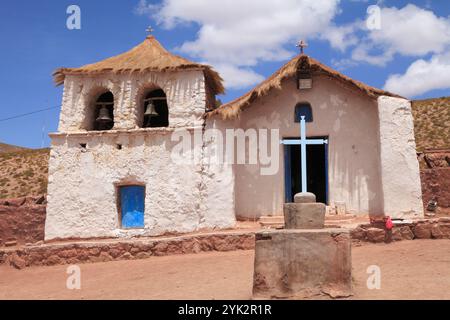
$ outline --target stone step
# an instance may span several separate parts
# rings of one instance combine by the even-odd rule
[[[326,215],[325,218],[326,221],[342,221],[353,220],[357,216],[353,214],[347,214],[345,215]]]
[[[333,227],[345,224],[352,224],[354,219],[356,218],[356,215],[327,215],[325,218],[325,227]],[[260,217],[259,222],[262,227],[267,228],[280,228],[284,227],[284,216],[278,215],[280,216],[264,216]]]

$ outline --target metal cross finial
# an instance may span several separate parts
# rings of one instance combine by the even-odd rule
[[[146,31],[149,35],[150,36],[154,31],[154,30],[150,25],[146,30]]]
[[[305,53],[304,52],[304,48],[308,47],[308,45],[305,41],[301,40],[296,46],[300,48],[301,54]]]

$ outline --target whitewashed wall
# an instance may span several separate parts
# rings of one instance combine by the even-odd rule
[[[280,129],[280,138],[300,137],[299,124],[294,122],[294,112],[296,104],[300,102],[308,102],[312,106],[314,121],[306,124],[307,136],[329,136],[328,150],[329,180],[329,204],[333,205],[336,201],[345,202],[348,211],[357,214],[368,214],[379,215],[383,214],[383,197],[380,173],[379,127],[377,105],[376,101],[357,90],[326,77],[315,76],[313,80],[313,88],[309,90],[298,90],[294,79],[289,79],[283,82],[281,90],[273,90],[266,96],[256,101],[247,109],[242,112],[240,118],[240,126],[246,129],[257,128]],[[279,145],[279,171],[274,175],[264,176],[260,174],[260,165],[236,165],[236,215],[248,218],[254,218],[263,215],[282,215],[285,198],[284,157],[283,146]]]
[[[141,73],[112,75],[107,74],[94,76],[70,75],[66,76],[64,87],[63,100],[58,132],[70,132],[85,131],[89,129],[89,122],[92,122],[92,112],[96,100],[98,96],[108,90],[112,92],[115,100],[114,117],[115,122],[114,129],[129,129],[138,128],[141,102],[146,93],[152,88],[160,88],[166,93],[169,112],[169,127],[183,127],[199,125],[203,123],[202,116],[205,111],[205,105],[206,97],[203,71],[184,71],[182,72]]]
[[[417,158],[413,119],[410,101],[403,99],[382,96],[378,98],[378,110],[380,122],[380,145],[381,173],[383,189],[384,209],[387,215],[398,218],[424,217],[419,164]]]

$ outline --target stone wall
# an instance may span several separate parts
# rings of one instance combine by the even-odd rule
[[[359,241],[377,243],[405,240],[424,239],[450,239],[450,217],[442,217],[444,218],[432,219],[423,219],[415,221],[411,223],[397,224],[391,231],[387,231],[384,227],[383,223],[376,223],[361,225],[351,231],[352,240]]]
[[[46,200],[45,196],[38,196],[34,197],[28,197],[4,200],[0,200],[0,247],[5,246],[23,245],[29,243],[35,243],[44,240],[44,229],[46,214]]]
[[[0,250],[0,264],[7,264],[19,269],[32,266],[49,266],[53,265],[87,263],[103,262],[119,260],[123,260],[144,259],[153,256],[163,256],[179,254],[191,254],[212,251],[224,251],[249,250],[254,248],[254,233],[223,233],[212,235],[201,235],[167,238],[169,239],[137,239],[125,241],[111,241],[83,242],[64,244],[49,244],[23,247],[14,249],[6,249]]]
[[[438,206],[442,208],[450,208],[450,165],[449,161],[450,157],[450,150],[445,150],[443,151],[430,151],[419,155],[419,159],[422,167],[421,172],[422,189],[424,206],[426,207],[430,200],[435,200],[438,202]]]
[[[180,254],[193,254],[202,252],[219,251],[251,250],[255,249],[255,236],[254,231],[243,231],[239,232],[223,232],[160,238],[140,238],[124,240],[98,240],[57,243],[39,243],[34,245],[30,244],[13,248],[0,248],[0,265],[4,264],[20,269],[32,266],[46,266],[66,264],[91,263],[124,260],[143,259],[155,256],[164,256]],[[392,233],[385,230],[383,223],[376,223],[361,225],[349,232],[354,246],[365,242],[380,243],[405,240],[426,239],[450,239],[450,217],[417,221],[394,226]]]

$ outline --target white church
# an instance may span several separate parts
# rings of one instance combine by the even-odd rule
[[[350,78],[303,54],[296,56],[263,82],[243,96],[226,104],[216,107],[216,95],[224,93],[221,76],[209,66],[195,63],[167,52],[152,35],[139,45],[127,52],[100,62],[77,68],[60,68],[54,73],[55,83],[64,87],[58,132],[50,134],[52,142],[49,169],[48,202],[45,232],[46,239],[153,236],[171,233],[185,233],[204,230],[232,228],[238,219],[255,220],[264,216],[278,216],[283,214],[283,203],[292,202],[294,194],[305,188],[316,194],[318,200],[328,205],[344,204],[347,212],[357,215],[388,216],[395,218],[423,218],[423,207],[410,101],[394,94],[371,87]],[[280,138],[268,148],[275,149],[279,165],[273,174],[260,174],[266,163],[210,162],[208,149],[218,141],[204,135],[210,129],[225,133],[229,129],[255,130],[276,130]],[[180,130],[200,133],[200,143],[191,143],[192,152],[200,156],[198,162],[173,161],[173,150],[179,145],[172,137]],[[299,141],[301,118],[305,120],[306,139],[326,142],[306,146],[306,159],[302,159],[301,146],[293,141]],[[306,160],[306,166],[302,171],[301,160]]]

